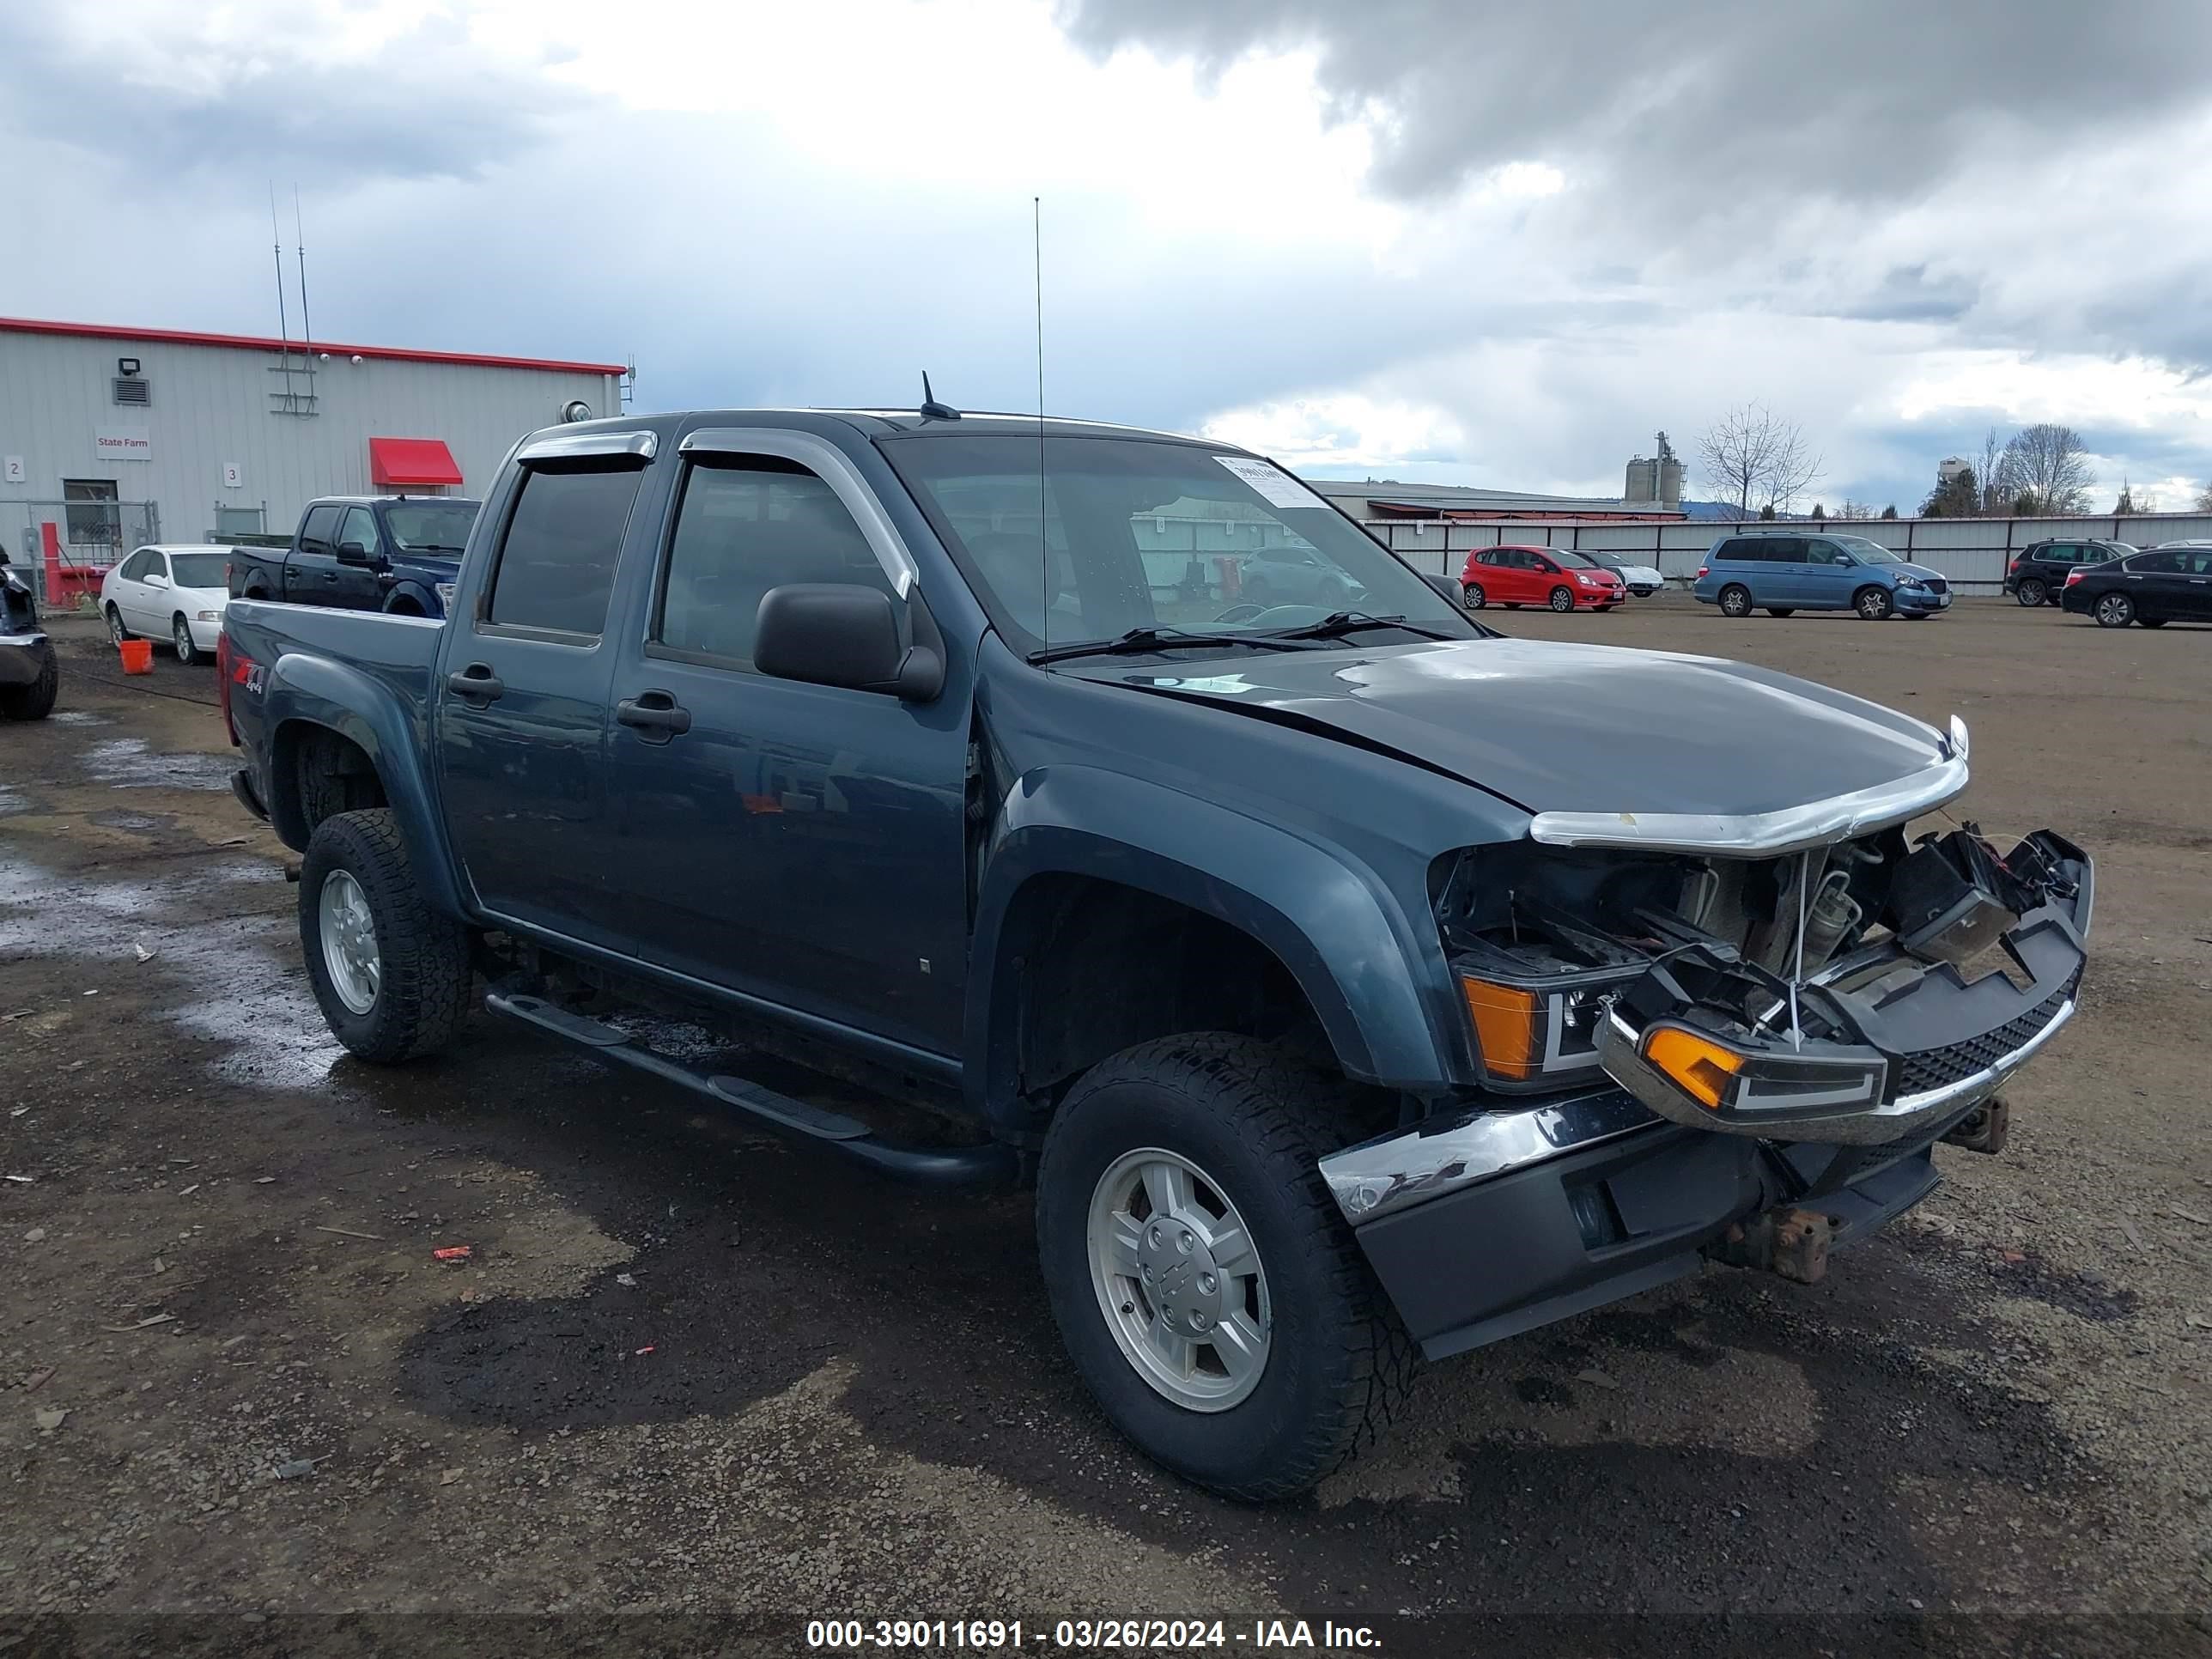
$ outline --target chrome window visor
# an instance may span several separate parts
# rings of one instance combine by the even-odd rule
[[[641,464],[652,459],[659,447],[656,435],[651,431],[562,433],[527,441],[519,447],[516,458],[524,465],[562,460],[590,458],[632,457]]]
[[[697,428],[684,437],[678,446],[679,454],[763,454],[798,463],[822,477],[852,516],[901,600],[908,599],[919,570],[867,483],[836,447],[810,434],[781,428]]]
[[[1851,838],[1909,820],[1954,798],[1968,785],[1967,734],[1964,721],[1954,715],[1943,760],[1899,781],[1801,805],[1755,815],[1642,814],[1629,812],[1540,812],[1528,828],[1531,839],[1547,845],[1747,856],[1776,856]]]

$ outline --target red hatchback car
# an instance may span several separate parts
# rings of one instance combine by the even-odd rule
[[[1608,611],[1626,599],[1626,586],[1618,574],[1571,550],[1531,545],[1500,545],[1471,551],[1460,579],[1467,606],[1473,611],[1489,605],[1545,606],[1561,613],[1582,608]]]

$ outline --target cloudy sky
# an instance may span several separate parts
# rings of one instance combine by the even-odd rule
[[[0,313],[273,333],[269,185],[276,182],[289,264],[293,184],[302,194],[315,331],[332,340],[635,360],[644,405],[911,403],[925,367],[945,398],[975,408],[1034,405],[1031,197],[1042,197],[1047,398],[1054,411],[1211,432],[1261,447],[1310,472],[1617,495],[1623,461],[1664,427],[1683,453],[1731,404],[1758,398],[1802,425],[1825,462],[1816,496],[1915,504],[1945,453],[1972,454],[1988,426],[2068,420],[2094,451],[2100,507],[2124,476],[2178,508],[2212,477],[2212,15],[2203,0],[1715,1],[1662,8],[1591,0],[227,0],[221,4],[10,0],[0,11],[0,149],[10,189]]]

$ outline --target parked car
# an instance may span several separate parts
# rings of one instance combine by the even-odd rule
[[[1630,594],[1638,598],[1648,597],[1663,589],[1665,579],[1656,565],[1636,562],[1620,554],[1592,550],[1585,556],[1602,568],[1610,570],[1620,578]]]
[[[305,508],[289,548],[269,550],[242,547],[234,550],[229,591],[234,595],[436,618],[444,616],[459,556],[481,503],[474,500],[451,497],[349,496],[319,499]]]
[[[2121,629],[2133,623],[2155,629],[2170,621],[2212,622],[2212,544],[2174,544],[2069,571],[2061,590],[2061,603],[2066,612],[2089,615],[2101,626]]]
[[[1964,828],[1910,841],[1906,826],[1967,787],[1967,736],[1781,673],[1705,658],[1499,637],[1265,459],[1196,439],[935,410],[915,414],[727,410],[583,422],[526,438],[488,492],[442,628],[371,613],[234,601],[221,679],[240,799],[301,854],[299,933],[312,991],[337,1040],[368,1062],[396,1064],[451,1044],[474,1001],[586,1054],[875,1171],[942,1189],[1033,1183],[1043,1290],[1077,1370],[1111,1422],[1169,1468],[1241,1499],[1297,1493],[1379,1431],[1404,1398],[1416,1352],[1437,1359],[1642,1291],[1716,1258],[1803,1279],[1934,1188],[1933,1142],[1996,1151],[2005,1124],[1996,1090],[2072,1014],[2091,909],[2088,856],[2049,830],[1997,850]],[[1363,614],[1191,599],[1158,611],[1137,529],[1174,503],[1271,525],[1368,598]],[[878,1084],[897,1109],[802,1100],[749,1053]],[[635,1006],[678,1010],[743,1043],[708,1062],[624,1024]],[[1042,467],[1055,505],[1054,558],[1019,528]],[[2003,940],[2008,972],[1960,973]],[[918,1107],[946,1127],[901,1134]]]
[[[106,572],[99,600],[112,639],[118,643],[138,636],[169,640],[180,662],[189,665],[211,660],[221,633],[222,612],[228,601],[227,568],[234,550],[205,544],[143,545]]]
[[[1475,550],[1468,555],[1461,579],[1465,604],[1472,611],[1496,603],[1512,610],[1531,604],[1564,613],[1583,608],[1607,611],[1624,601],[1627,592],[1621,576],[1589,556],[1571,550],[1540,546],[1508,544]]]
[[[0,546],[0,720],[28,720],[43,719],[52,712],[58,692],[58,665],[52,642],[41,626],[36,593],[10,563],[4,546]]]
[[[2002,591],[2014,595],[2021,605],[2030,607],[2057,603],[2068,572],[2077,567],[2091,567],[2134,554],[2137,550],[2127,543],[2108,540],[2053,540],[2035,543],[2014,556],[2002,580]]]
[[[1332,611],[1358,601],[1365,591],[1336,564],[1310,548],[1287,545],[1258,550],[1241,562],[1239,597],[1245,603],[1264,608],[1283,605],[1316,605]]]
[[[1701,603],[1716,605],[1725,617],[1744,617],[1758,608],[1784,618],[1798,610],[1853,611],[1866,620],[1884,620],[1895,614],[1917,621],[1949,608],[1953,597],[1948,580],[1932,569],[1903,561],[1897,554],[1865,538],[1835,533],[1809,535],[1792,531],[1729,535],[1717,539],[1697,573],[1692,592]]]

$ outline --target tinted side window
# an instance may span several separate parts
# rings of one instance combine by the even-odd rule
[[[896,596],[894,589],[855,520],[826,482],[805,468],[771,457],[729,457],[727,464],[696,465],[687,471],[653,638],[671,649],[750,662],[761,599],[773,587],[798,583],[859,584]],[[1033,538],[1025,551],[1035,559]]]
[[[1723,544],[1713,556],[1717,560],[1731,562],[1757,562],[1765,556],[1756,543],[1750,539],[1739,538],[1731,539]]]
[[[124,564],[119,574],[125,580],[142,580],[150,564],[152,554],[143,550],[132,555]]]
[[[617,471],[528,471],[510,517],[493,578],[487,622],[594,637],[603,631],[623,532],[642,477],[639,469]]]
[[[301,550],[323,554],[332,552],[333,537],[340,511],[336,506],[315,506],[308,511],[301,529],[300,539]]]
[[[2147,553],[2125,561],[2124,567],[2129,572],[2138,574],[2179,574],[2183,568],[2182,555],[2179,551]]]
[[[380,540],[374,516],[368,509],[357,507],[348,509],[337,538],[338,544],[358,543],[368,556],[373,558],[380,552]]]

